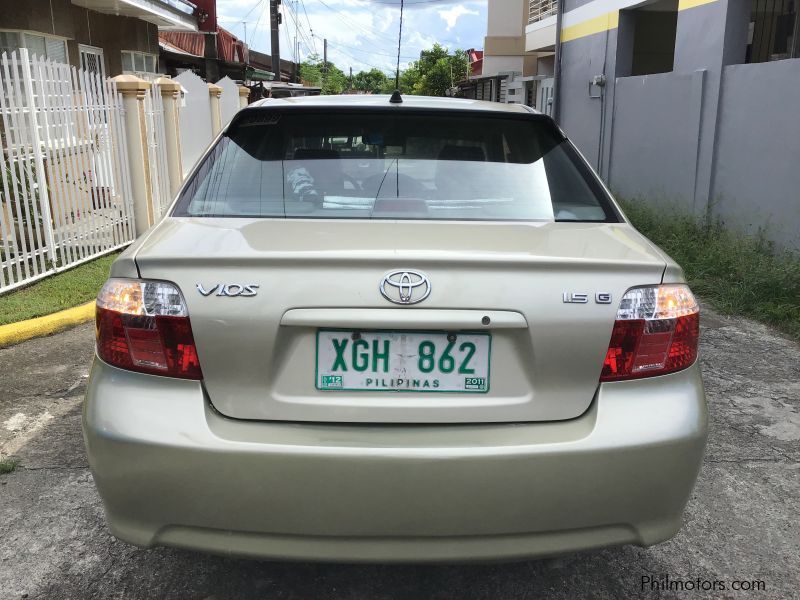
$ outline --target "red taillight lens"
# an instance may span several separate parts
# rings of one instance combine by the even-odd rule
[[[134,280],[111,279],[105,285],[98,296],[96,316],[96,329],[97,351],[100,358],[113,366],[134,371],[188,379],[203,379],[188,314],[180,291],[171,283]]]
[[[684,285],[664,285],[636,288],[628,291],[622,299],[601,374],[600,381],[613,381],[661,375],[685,369],[694,363],[697,357],[699,337],[699,308],[689,288]]]

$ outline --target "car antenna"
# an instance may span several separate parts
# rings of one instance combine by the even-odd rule
[[[400,91],[400,65],[401,51],[403,24],[404,0],[401,0],[400,5],[400,11],[399,28],[397,52],[397,61],[395,77],[395,90],[392,94],[389,101],[393,104],[401,104],[403,101]]]

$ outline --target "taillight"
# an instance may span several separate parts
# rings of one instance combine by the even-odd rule
[[[167,282],[129,279],[109,279],[98,294],[96,312],[96,335],[98,356],[104,361],[119,368],[153,374],[189,379],[203,379],[187,309],[180,290],[173,284]]]
[[[692,365],[697,357],[699,337],[699,307],[689,287],[680,283],[630,289],[621,300],[601,375],[600,381],[611,381],[640,378],[670,373],[684,369]]]

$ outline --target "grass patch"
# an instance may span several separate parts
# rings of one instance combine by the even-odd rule
[[[0,475],[8,474],[14,471],[18,466],[20,462],[16,459],[12,458],[10,459],[4,459],[0,460]]]
[[[800,254],[779,250],[762,235],[751,236],[729,230],[717,220],[713,222],[690,215],[653,207],[641,201],[621,201],[627,215],[636,228],[658,245],[683,267],[689,284],[696,293],[722,313],[746,316],[777,327],[800,340]]]
[[[110,265],[119,253],[114,253],[94,260],[36,282],[27,287],[0,296],[0,325],[6,324],[45,315],[82,304],[94,299],[102,285],[108,277]]]

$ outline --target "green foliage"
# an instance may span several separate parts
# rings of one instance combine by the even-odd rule
[[[747,316],[775,326],[800,339],[800,254],[779,250],[761,234],[752,236],[732,231],[719,222],[700,218],[675,210],[656,209],[645,201],[622,201],[624,211],[636,228],[658,245],[683,267],[688,281],[693,290],[720,312]]]
[[[448,89],[467,77],[469,70],[469,63],[465,52],[457,50],[452,53],[446,48],[436,43],[430,50],[423,50],[420,54],[420,59],[409,64],[408,68],[401,73],[401,92],[418,95],[445,96]]]
[[[376,68],[366,71],[361,71],[354,75],[353,80],[353,88],[358,91],[369,92],[375,94],[386,93],[390,84],[393,86],[386,74]]]
[[[28,252],[39,248],[40,244],[33,232],[37,230],[42,232],[44,220],[38,208],[39,204],[39,191],[38,186],[31,186],[27,192],[22,180],[23,175],[18,171],[12,172],[11,165],[6,165],[4,169],[4,178],[10,186],[8,202],[3,196],[2,189],[0,189],[0,211],[8,207],[6,218],[10,217],[10,224],[21,252],[23,246]],[[14,252],[3,245],[0,249],[0,260],[6,260],[14,256]],[[26,168],[28,172],[32,171],[33,166],[29,164]],[[10,200],[14,197],[18,198],[18,203]],[[24,246],[21,244],[24,239]]]
[[[0,325],[6,324],[41,316],[76,306],[94,299],[108,276],[110,265],[118,254],[114,253],[94,260],[58,274],[48,277],[19,290],[0,296]]]
[[[14,458],[4,459],[0,460],[0,475],[7,474],[13,472],[17,468],[19,464],[18,460]]]
[[[452,52],[437,43],[431,49],[421,51],[419,60],[410,63],[400,76],[400,88],[402,93],[407,94],[438,96],[445,96],[447,90],[468,76],[469,62],[465,52],[458,50]],[[331,62],[327,62],[327,69],[318,55],[312,55],[299,65],[301,79],[312,86],[321,87],[323,94],[338,94],[350,89],[350,79],[344,72]],[[352,86],[354,90],[370,93],[391,93],[395,88],[395,78],[378,69],[374,68],[368,71],[362,71],[353,75]]]
[[[330,61],[326,65],[318,55],[312,55],[300,64],[299,70],[301,79],[310,85],[322,88],[322,95],[340,94],[348,88],[349,82],[343,71]]]

